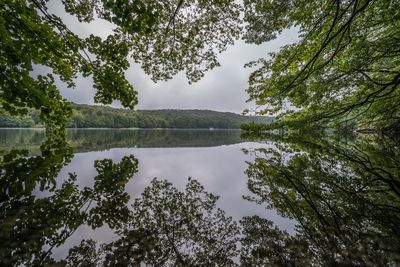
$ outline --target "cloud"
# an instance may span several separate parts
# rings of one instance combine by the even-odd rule
[[[251,71],[242,67],[248,62],[262,57],[266,57],[269,52],[277,51],[283,45],[294,42],[297,37],[297,32],[294,28],[283,32],[276,40],[257,46],[238,41],[219,56],[220,67],[207,72],[200,82],[189,85],[187,80],[183,73],[179,74],[170,81],[154,83],[143,71],[140,66],[131,60],[131,66],[126,73],[126,77],[139,93],[139,103],[136,109],[208,109],[240,113],[245,108],[253,107],[251,103],[246,103],[247,97],[246,89],[248,85],[248,78]],[[101,37],[105,37],[112,32],[113,25],[103,20],[98,19],[90,23],[79,23],[76,18],[65,13],[62,4],[51,0],[49,10],[61,17],[70,29],[81,36],[87,36],[92,33]],[[76,89],[67,88],[64,84],[58,82],[61,93],[67,100],[77,103],[93,104],[93,98],[95,91],[92,86],[92,80],[88,78],[78,77],[76,84]],[[112,106],[121,107],[119,103],[115,101]]]

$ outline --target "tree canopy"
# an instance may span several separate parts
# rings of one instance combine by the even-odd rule
[[[67,116],[71,113],[70,107],[62,98],[55,84],[55,77],[59,79],[70,87],[74,87],[77,75],[93,78],[93,85],[96,90],[95,102],[109,104],[114,100],[119,100],[124,107],[133,108],[137,103],[137,93],[125,77],[125,72],[129,66],[128,56],[141,64],[144,71],[156,81],[169,79],[179,71],[184,71],[190,81],[198,81],[204,72],[218,65],[216,54],[222,51],[238,37],[240,30],[238,22],[240,6],[232,0],[220,1],[177,0],[173,1],[130,1],[86,0],[80,1],[66,0],[62,1],[65,11],[74,16],[83,24],[99,18],[112,23],[115,27],[112,34],[103,39],[92,34],[86,38],[79,36],[66,26],[60,17],[50,13],[48,8],[49,2],[42,0],[5,0],[0,5],[0,69],[0,109],[15,114],[26,113],[26,106],[40,110],[42,120],[49,126],[65,125]],[[50,72],[45,75],[35,75],[32,71],[39,66],[46,66]]]
[[[0,5],[0,64],[1,68],[0,99],[0,109],[15,114],[26,113],[26,106],[40,110],[42,119],[48,126],[57,125],[64,126],[71,109],[63,99],[55,84],[55,78],[74,88],[76,76],[91,77],[96,91],[95,102],[109,104],[114,100],[119,100],[124,107],[134,108],[137,103],[137,93],[125,76],[131,58],[142,66],[143,70],[155,81],[169,79],[179,72],[185,72],[190,82],[198,81],[206,71],[219,65],[216,55],[241,36],[248,43],[261,44],[275,39],[283,30],[293,28],[298,31],[298,41],[284,46],[278,51],[247,65],[259,67],[250,75],[248,88],[249,100],[257,102],[259,114],[277,115],[276,126],[301,127],[305,125],[323,125],[331,127],[354,126],[360,128],[370,128],[392,131],[398,130],[400,124],[399,105],[400,62],[399,39],[400,3],[396,1],[372,0],[348,0],[316,1],[294,0],[274,1],[268,0],[244,1],[240,5],[233,0],[216,1],[204,0],[145,1],[103,0],[63,0],[62,4],[68,14],[75,16],[82,24],[102,19],[114,25],[113,33],[104,38],[92,34],[87,37],[81,37],[68,28],[62,19],[49,11],[50,2],[42,0],[4,0]],[[35,75],[34,69],[45,66],[49,70],[47,74]]]
[[[66,177],[59,171],[70,161],[73,154],[67,143],[61,143],[57,140],[48,139],[41,148],[42,155],[26,157],[27,151],[0,151],[0,240],[0,266],[136,266],[140,263],[158,266],[397,266],[399,261],[400,186],[399,177],[400,156],[399,143],[386,138],[374,137],[340,140],[332,140],[325,137],[291,135],[286,137],[266,135],[263,140],[268,141],[270,145],[248,150],[255,157],[249,157],[247,170],[249,195],[246,199],[276,210],[282,216],[296,221],[296,227],[288,233],[278,221],[272,222],[266,214],[257,215],[249,214],[241,218],[233,218],[219,206],[218,196],[210,193],[196,180],[189,178],[185,187],[180,188],[168,181],[155,178],[145,186],[143,192],[133,193],[128,188],[130,183],[135,180],[134,175],[140,169],[139,162],[134,156],[126,155],[118,163],[108,159],[94,160],[94,166],[97,174],[86,176],[69,173]],[[78,228],[85,225],[95,230],[107,226],[116,237],[106,240],[79,239],[70,243],[79,232]],[[55,248],[60,248],[66,253],[59,258]],[[82,185],[82,179],[91,183]],[[80,174],[80,168],[73,170]]]
[[[248,89],[249,97],[259,105],[259,113],[279,114],[278,126],[302,127],[305,122],[316,125],[327,124],[331,126],[341,126],[354,123],[358,127],[391,130],[399,125],[400,112],[399,108],[400,96],[398,89],[400,81],[400,52],[399,48],[400,28],[400,3],[396,1],[357,0],[353,1],[314,1],[294,0],[274,1],[262,0],[252,1],[244,0],[246,29],[244,38],[247,42],[258,44],[272,40],[283,30],[294,27],[298,30],[299,40],[292,44],[284,46],[277,52],[250,64],[259,66],[257,70],[251,74],[249,81],[250,85]]]
[[[267,123],[271,122],[272,118],[264,116],[244,116],[239,114],[228,112],[222,112],[207,110],[178,110],[174,109],[154,110],[139,110],[135,111],[117,108],[101,106],[96,106],[72,104],[72,114],[67,123],[67,128],[168,128],[201,129],[207,129],[211,128],[218,129],[239,129],[243,123]],[[14,116],[7,114],[0,114],[0,128],[5,127],[43,127],[44,125],[37,110],[29,109],[27,114],[22,116]]]
[[[387,266],[398,263],[398,253],[400,245],[398,225],[400,221],[399,202],[400,192],[398,142],[390,139],[373,137],[337,140],[319,136],[293,134],[286,137],[266,134],[263,138],[273,141],[275,146],[245,151],[256,156],[253,162],[248,162],[246,173],[249,177],[248,186],[250,191],[256,195],[246,198],[275,209],[283,216],[294,219],[298,222],[295,237],[287,238],[283,235],[279,238],[285,242],[279,246],[265,242],[257,242],[248,247],[259,254],[257,260],[266,262],[272,259],[285,260],[282,256],[276,258],[275,253],[280,250],[271,250],[272,246],[281,249],[287,244],[294,244],[283,252],[291,259],[298,257],[305,261],[313,262],[300,265],[331,266]],[[263,234],[257,234],[258,240],[263,240]]]

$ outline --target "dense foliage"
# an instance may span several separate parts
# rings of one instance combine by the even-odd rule
[[[344,128],[371,128],[386,131],[398,131],[400,123],[399,106],[400,61],[399,38],[400,5],[398,1],[371,0],[325,1],[286,0],[282,1],[259,0],[255,1],[245,0],[242,7],[233,0],[221,1],[176,0],[172,1],[153,0],[149,1],[63,0],[62,5],[67,13],[76,17],[82,24],[102,19],[114,25],[113,33],[103,39],[92,34],[84,38],[73,33],[61,19],[48,11],[53,3],[40,0],[5,0],[0,5],[0,67],[0,111],[15,114],[25,114],[27,106],[39,110],[41,119],[47,126],[65,126],[72,109],[62,98],[54,83],[55,77],[73,88],[76,76],[91,77],[96,90],[95,101],[109,105],[114,99],[120,100],[123,106],[133,108],[137,103],[137,93],[124,77],[129,65],[128,57],[133,58],[154,81],[169,79],[180,71],[185,72],[190,82],[199,80],[205,71],[218,66],[217,53],[224,50],[240,36],[241,28],[240,11],[244,10],[244,27],[243,38],[246,42],[258,44],[272,40],[285,29],[297,28],[299,40],[292,44],[283,46],[279,51],[250,64],[260,66],[249,78],[249,99],[257,102],[259,114],[279,115],[280,119],[276,121],[276,128],[285,126],[297,128],[321,126]],[[47,69],[47,73],[36,75],[32,70]],[[27,125],[27,121],[21,121],[19,125]]]
[[[0,114],[0,123],[1,127],[33,127],[41,124],[41,121],[39,117],[38,119],[38,112],[34,110],[30,109],[27,114],[18,116],[14,116],[6,113]]]
[[[242,123],[256,122],[261,123],[268,123],[272,118],[259,116],[243,116],[238,114],[226,112],[220,112],[205,110],[144,110],[134,111],[101,106],[75,105],[74,103],[72,115],[68,122],[67,127],[78,128],[174,128],[199,128],[206,129],[210,128],[229,129],[238,129]],[[35,127],[43,125],[39,118],[39,114],[31,109],[27,115],[21,116],[0,115],[0,127]]]
[[[124,107],[133,108],[137,102],[137,93],[125,77],[125,72],[129,66],[128,57],[141,64],[145,72],[155,80],[164,80],[170,78],[179,71],[185,71],[190,81],[198,81],[205,71],[218,66],[217,53],[222,51],[238,37],[239,31],[238,19],[240,6],[231,1],[207,1],[187,0],[164,1],[154,0],[149,1],[67,0],[61,1],[66,12],[74,16],[82,23],[87,23],[99,18],[111,23],[115,26],[113,33],[103,39],[92,34],[85,38],[78,35],[68,28],[61,18],[49,12],[49,6],[53,5],[53,1],[35,0],[4,0],[0,4],[0,111],[6,111],[12,114],[26,114],[26,107],[38,109],[43,122],[50,127],[63,127],[71,111],[70,107],[62,98],[54,82],[57,77],[69,87],[74,87],[75,78],[79,75],[93,78],[93,85],[96,90],[95,102],[109,104],[115,99],[120,101]],[[32,70],[47,69],[48,73],[36,75]]]
[[[296,220],[297,224],[292,234],[280,229],[264,216],[246,216],[237,222],[218,207],[218,196],[208,193],[200,183],[190,177],[185,188],[177,188],[166,180],[152,179],[141,194],[135,190],[132,197],[131,185],[136,190],[133,176],[140,168],[138,160],[132,156],[123,156],[118,163],[108,159],[94,160],[95,175],[88,177],[84,166],[76,171],[87,175],[71,173],[66,176],[61,170],[73,157],[72,151],[67,144],[51,139],[42,144],[40,155],[27,157],[29,151],[4,149],[0,154],[0,237],[0,266],[134,266],[140,262],[158,266],[212,266],[216,263],[222,266],[396,266],[399,262],[400,184],[399,177],[399,142],[372,137],[353,139],[334,139],[324,136],[279,136],[265,135],[263,139],[272,145],[244,151],[253,155],[247,163],[248,188],[251,193],[246,199],[276,210],[282,216]],[[79,239],[78,228],[87,226],[100,231],[104,226],[116,234],[109,240]],[[66,252],[60,257],[59,249]]]
[[[292,44],[282,47],[279,52],[271,53],[269,57],[250,64],[260,66],[250,77],[248,92],[251,100],[255,100],[260,107],[259,113],[279,114],[281,119],[277,121],[277,127],[287,126],[297,128],[308,126],[324,125],[338,127],[372,128],[387,131],[395,131],[400,126],[400,94],[398,89],[400,82],[400,52],[399,48],[400,34],[400,2],[379,0],[323,1],[290,0],[278,1],[257,0],[256,1],[244,0],[246,28],[244,38],[247,42],[259,44],[273,40],[282,30],[297,27],[300,39]]]
[[[124,190],[126,184],[137,171],[138,160],[132,156],[126,156],[117,164],[108,159],[94,161],[94,165],[98,174],[94,179],[94,186],[81,188],[76,183],[77,178],[76,174],[69,174],[60,187],[56,187],[56,177],[61,168],[69,158],[68,154],[56,153],[56,161],[52,161],[55,156],[36,156],[24,161],[15,157],[11,152],[7,157],[2,158],[0,165],[5,168],[0,177],[1,184],[0,221],[1,229],[0,234],[2,241],[0,248],[0,262],[2,266],[50,266],[49,256],[54,248],[64,243],[76,230],[81,224],[86,223],[95,229],[107,223],[109,227],[118,227],[124,222],[129,212],[127,205],[129,195]],[[43,191],[51,192],[51,197],[37,198],[31,193],[36,187]],[[19,219],[15,220],[17,213]]]
[[[0,224],[0,266],[131,266],[131,264],[143,262],[157,266],[203,266],[218,263],[225,266],[233,266],[233,258],[236,254],[239,229],[238,224],[222,210],[216,207],[217,196],[206,192],[200,183],[190,178],[184,191],[179,191],[170,182],[154,179],[141,195],[129,204],[130,196],[124,188],[138,170],[138,161],[133,155],[125,156],[116,164],[111,159],[95,160],[94,166],[97,173],[91,186],[79,186],[77,174],[71,173],[57,185],[57,176],[61,168],[71,160],[72,152],[65,143],[61,143],[56,140],[48,139],[41,148],[42,155],[26,158],[27,151],[10,150],[0,157]],[[115,231],[116,237],[113,242],[96,247],[94,240],[84,240],[70,249],[66,258],[56,261],[52,256],[53,251],[69,239],[81,225],[89,225],[93,230],[106,226]],[[36,191],[46,194],[38,197]]]
[[[282,251],[280,260],[292,260],[298,257],[307,262],[303,265],[324,266],[398,266],[400,243],[399,236],[400,208],[399,151],[398,141],[374,136],[352,138],[348,136],[342,139],[337,137],[294,135],[285,136],[268,134],[263,137],[274,142],[274,146],[245,151],[255,155],[255,160],[249,163],[246,173],[249,177],[248,187],[257,197],[248,197],[248,199],[275,209],[283,216],[295,219],[298,223],[295,237],[282,237],[283,247],[289,240],[292,245],[297,244]],[[253,244],[253,251],[260,262],[270,262],[272,245],[266,242]]]
[[[216,130],[212,131],[207,129],[202,130],[198,129],[194,130],[171,129],[165,130],[151,129],[67,129],[67,139],[69,145],[73,148],[75,153],[79,153],[93,151],[102,151],[114,148],[160,148],[183,147],[209,147],[235,144],[245,142],[240,137],[240,130]],[[41,129],[14,129],[0,130],[0,154],[4,151],[12,149],[21,150],[26,150],[30,153],[25,156],[35,156],[41,154],[40,146],[46,139],[45,131]]]

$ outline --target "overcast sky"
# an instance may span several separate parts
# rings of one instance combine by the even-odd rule
[[[159,82],[155,83],[141,70],[140,66],[131,61],[131,66],[126,73],[127,78],[138,92],[139,102],[136,109],[207,109],[240,113],[246,108],[252,108],[251,103],[246,103],[247,95],[245,91],[251,70],[243,67],[248,62],[262,57],[266,57],[269,52],[275,51],[285,44],[296,41],[296,30],[289,30],[284,32],[275,40],[259,46],[246,44],[242,41],[238,41],[219,56],[220,67],[207,72],[200,81],[190,85],[183,73],[179,74],[173,79],[166,82]],[[112,25],[103,20],[97,20],[91,23],[79,23],[75,17],[66,15],[62,6],[58,1],[51,1],[50,11],[60,16],[71,30],[83,37],[93,34],[104,37],[112,32]],[[75,89],[67,88],[63,83],[57,83],[63,96],[70,101],[77,103],[93,104],[94,89],[90,78],[78,78]],[[114,102],[112,106],[120,106],[118,102]]]

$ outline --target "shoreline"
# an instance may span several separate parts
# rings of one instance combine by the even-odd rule
[[[228,130],[242,130],[239,128],[118,128],[104,127],[96,128],[92,127],[84,128],[68,128],[67,126],[66,130],[200,130],[205,131],[205,130],[209,131]],[[44,130],[47,128],[43,127],[0,127],[0,130]]]

